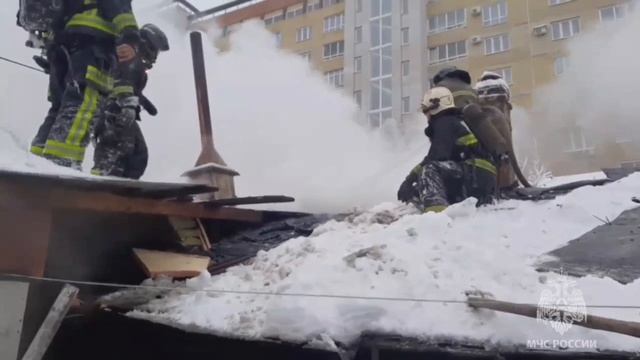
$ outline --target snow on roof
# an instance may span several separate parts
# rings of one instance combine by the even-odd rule
[[[640,345],[635,338],[573,326],[563,337],[551,327],[533,319],[506,314],[472,310],[463,303],[467,289],[491,292],[496,299],[524,303],[538,303],[553,274],[540,274],[533,267],[541,255],[562,245],[602,223],[595,217],[612,219],[635,205],[629,200],[640,189],[640,173],[605,186],[581,188],[565,196],[547,202],[505,201],[497,205],[476,209],[472,201],[460,203],[439,214],[414,214],[404,205],[386,203],[341,221],[332,220],[318,227],[310,238],[295,238],[267,252],[260,252],[252,264],[233,267],[224,274],[212,278],[206,274],[186,282],[187,289],[177,290],[138,308],[128,315],[193,331],[213,333],[230,337],[273,338],[296,342],[329,343],[333,341],[351,343],[365,330],[419,337],[436,336],[467,337],[483,341],[516,344],[543,339],[582,339],[596,342],[599,349],[640,350]],[[636,282],[624,286],[610,279],[589,277],[576,279],[576,288],[582,291],[586,305],[635,305],[640,294],[640,284]],[[286,296],[253,295],[196,291],[206,289],[368,297],[439,299],[459,301],[450,303]],[[587,313],[638,322],[640,318],[637,310],[589,308]]]

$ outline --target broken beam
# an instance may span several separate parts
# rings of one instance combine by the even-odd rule
[[[52,191],[50,199],[52,208],[78,209],[108,212],[131,213],[188,217],[221,220],[230,220],[252,222],[262,222],[262,213],[254,210],[225,207],[210,208],[204,204],[164,200],[131,198],[100,192],[86,192],[58,189]]]
[[[73,301],[78,293],[79,289],[70,285],[65,285],[54,303],[44,321],[21,360],[41,360],[44,356],[55,335],[60,327],[64,318],[69,310]]]

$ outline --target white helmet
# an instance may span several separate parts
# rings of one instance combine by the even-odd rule
[[[450,90],[445,87],[435,87],[428,90],[425,94],[423,98],[422,105],[422,109],[423,113],[431,115],[435,115],[447,109],[455,108],[454,97]]]
[[[506,82],[499,74],[493,72],[485,71],[482,75],[480,79],[475,85],[475,89],[477,92],[480,99],[492,99],[504,97],[508,103],[511,97],[511,93],[509,85]]]

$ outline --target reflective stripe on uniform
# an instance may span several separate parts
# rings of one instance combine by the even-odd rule
[[[85,151],[84,147],[67,144],[52,140],[47,140],[43,154],[44,155],[80,162],[83,161]]]
[[[116,33],[120,34],[127,28],[132,28],[137,29],[138,25],[135,16],[131,13],[125,13],[116,16],[113,20],[113,23]]]
[[[102,92],[106,94],[112,91],[114,84],[113,78],[104,72],[93,66],[89,65],[87,68],[87,72],[84,78],[97,89]]]
[[[100,31],[106,33],[110,35],[116,36],[117,32],[115,27],[113,23],[107,21],[101,17],[98,13],[97,9],[93,9],[77,14],[73,15],[71,19],[66,23],[66,28],[75,27],[85,27]]]
[[[497,175],[497,171],[495,166],[490,162],[484,159],[476,158],[475,159],[471,159],[464,161],[468,164],[485,170],[493,174],[493,175]]]
[[[457,139],[456,144],[460,146],[472,146],[478,144],[478,141],[474,134],[470,133]]]
[[[115,97],[125,95],[133,95],[134,91],[134,90],[133,86],[118,86],[114,87],[110,94],[110,96]]]
[[[98,105],[99,95],[96,89],[89,86],[87,86],[85,90],[84,98],[79,110],[74,120],[70,131],[66,140],[66,144],[74,146],[80,146],[85,138],[89,130],[91,122],[96,114],[96,112]]]
[[[38,156],[42,156],[44,151],[44,148],[39,146],[31,146],[30,148],[30,152],[33,154]]]
[[[447,209],[447,206],[445,205],[436,205],[434,206],[426,207],[423,212],[426,213],[430,212],[439,213]]]

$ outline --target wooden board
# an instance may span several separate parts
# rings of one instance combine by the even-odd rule
[[[167,276],[173,278],[182,278],[198,276],[202,272],[207,270],[210,260],[208,257],[193,255],[142,249],[132,249],[135,255],[142,265],[144,270],[148,276],[154,278],[161,275]]]
[[[292,197],[280,195],[265,195],[267,196],[262,196],[240,197],[224,199],[210,200],[202,203],[209,207],[225,206],[248,205],[256,204],[279,203],[286,203],[296,201]]]
[[[88,191],[98,191],[132,197],[136,197],[158,199],[182,197],[190,195],[214,192],[217,190],[215,187],[199,184],[156,182],[148,182],[135,180],[101,177],[92,177],[79,175],[77,176],[33,173],[12,171],[0,169],[0,179],[18,182],[25,185],[31,185],[37,187],[52,187]]]

